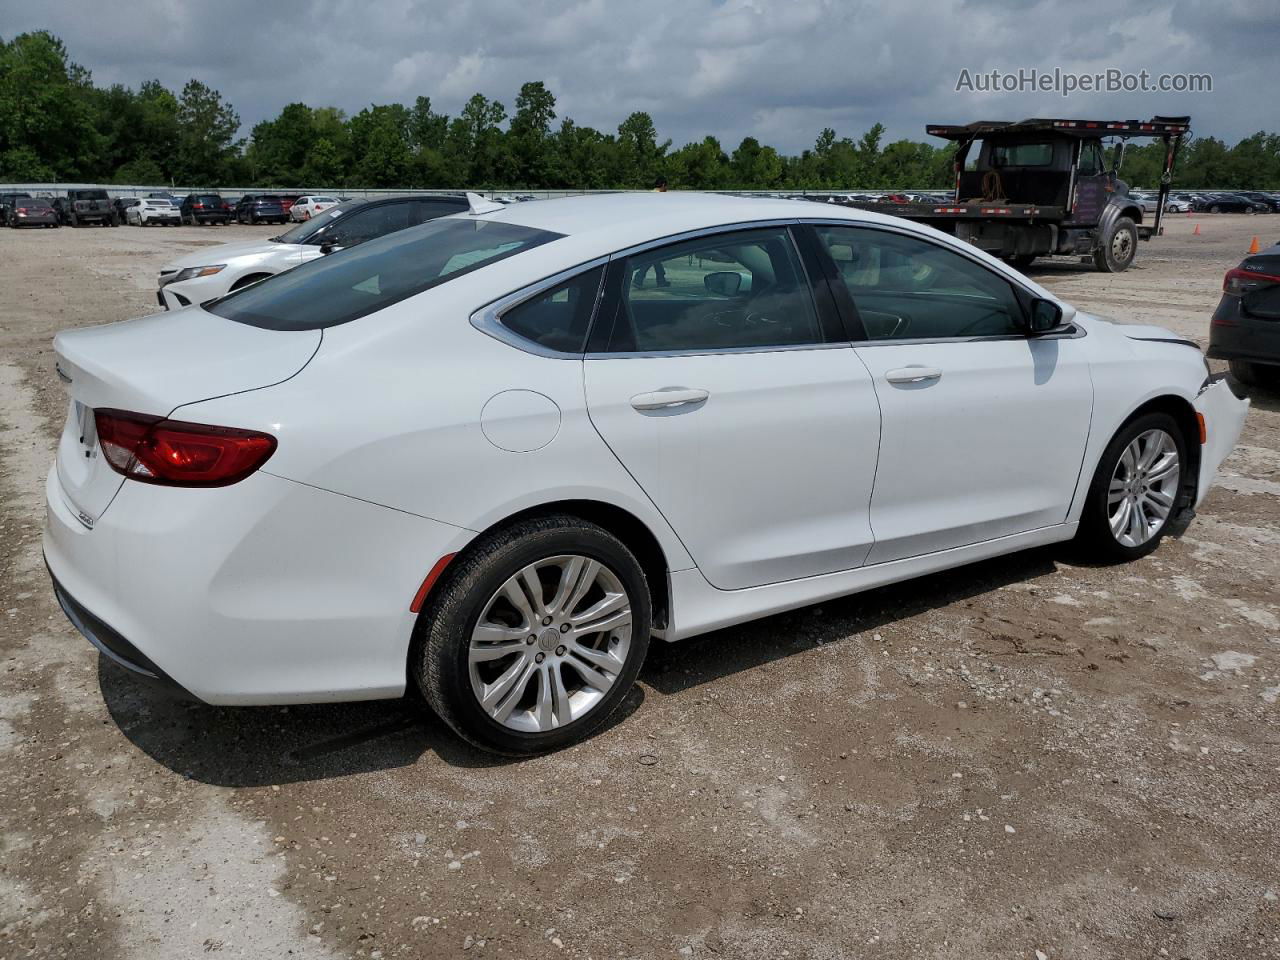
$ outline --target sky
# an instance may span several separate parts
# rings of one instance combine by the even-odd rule
[[[924,124],[1048,117],[1123,119],[1190,114],[1195,132],[1234,141],[1260,129],[1280,130],[1269,77],[1280,50],[1280,3],[1275,0],[943,0],[585,0],[557,3],[538,0],[251,0],[0,0],[0,38],[43,27],[57,34],[99,85],[158,79],[175,90],[193,76],[220,90],[243,118],[242,135],[292,101],[336,106],[352,114],[372,103],[404,102],[426,94],[438,111],[453,114],[477,91],[512,108],[521,82],[543,79],[557,97],[557,114],[611,133],[631,110],[649,111],[662,137],[678,145],[711,133],[729,150],[747,135],[793,154],[811,145],[823,126],[855,139],[877,120],[887,126],[889,139],[927,140]],[[1002,92],[956,91],[964,70],[977,86],[980,73],[1055,69],[1082,74],[1115,70],[1211,75],[1212,92]]]

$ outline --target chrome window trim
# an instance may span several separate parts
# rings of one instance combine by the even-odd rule
[[[522,304],[555,287],[591,270],[607,265],[610,258],[606,255],[574,266],[524,287],[488,304],[472,314],[470,318],[471,325],[481,332],[505,344],[530,354],[551,359],[582,360],[582,351],[572,352],[557,351],[525,338],[502,323],[502,316],[511,309]],[[605,274],[602,272],[591,313],[598,309],[603,292]]]
[[[713,349],[707,348],[695,348],[682,350],[610,352],[595,352],[582,355],[580,359],[591,360],[663,358],[787,352],[840,349],[850,349],[853,345],[848,341],[817,343],[731,347]]]
[[[1030,342],[1050,340],[1079,339],[1087,336],[1087,332],[1079,324],[1071,323],[1070,328],[1060,332],[1048,333],[1033,336],[1024,334],[1005,334],[999,335],[933,338],[871,339],[852,342],[852,346],[856,348],[907,345],[982,343],[1007,341]]]

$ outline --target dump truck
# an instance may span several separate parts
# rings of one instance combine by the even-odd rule
[[[961,125],[928,125],[927,134],[956,142],[954,195],[951,202],[894,204],[857,202],[851,204],[927,223],[1024,269],[1039,256],[1072,255],[1090,259],[1101,272],[1122,272],[1134,262],[1138,243],[1160,233],[1178,149],[1190,132],[1190,117],[1156,117],[1147,121],[1106,121],[1038,118],[1012,122],[984,121]],[[1156,212],[1144,215],[1142,205],[1130,197],[1128,185],[1118,177],[1127,141],[1133,138],[1158,138],[1166,145]],[[1109,164],[1103,138],[1117,138]]]

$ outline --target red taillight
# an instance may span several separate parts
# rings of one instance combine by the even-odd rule
[[[1256,291],[1270,285],[1280,284],[1280,276],[1251,271],[1237,267],[1230,270],[1225,275],[1223,285],[1223,293],[1234,296],[1242,296],[1248,293]]]
[[[204,204],[200,203],[194,203],[192,208],[199,210],[204,210]]]
[[[111,467],[126,477],[143,482],[173,486],[212,487],[234,484],[260,468],[275,451],[278,442],[273,435],[248,430],[169,420],[160,417],[111,409],[99,409],[94,412],[99,442],[104,456]]]
[[[17,208],[17,213],[24,214],[28,213],[28,208],[24,207]]]

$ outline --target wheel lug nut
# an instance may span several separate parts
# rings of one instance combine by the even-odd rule
[[[569,632],[571,628],[571,624],[566,622],[566,623],[561,624],[560,630],[563,634]]]
[[[541,664],[545,659],[545,654],[540,652],[535,656],[535,662]]]
[[[526,643],[530,645],[534,644],[536,641],[536,636],[531,635],[527,638]]]
[[[552,624],[552,619],[549,615],[542,620],[543,626]]]
[[[555,652],[557,656],[564,656],[566,649],[565,645],[561,645],[556,648]]]

